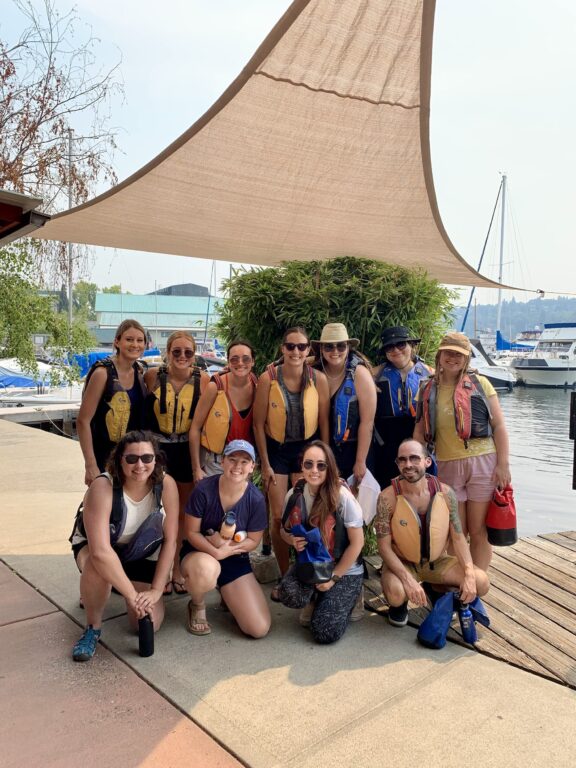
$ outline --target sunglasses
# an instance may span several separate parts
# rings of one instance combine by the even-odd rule
[[[187,359],[192,359],[194,356],[194,351],[190,349],[185,349],[178,348],[171,350],[170,354],[174,357],[178,358],[183,356]]]
[[[283,345],[286,349],[291,352],[297,349],[302,352],[306,351],[310,345],[308,342],[304,343],[295,343],[285,342]]]
[[[156,456],[153,454],[145,454],[141,455],[133,454],[125,454],[122,458],[130,465],[135,465],[139,460],[144,464],[151,464],[155,460]]]
[[[337,351],[342,352],[346,351],[348,346],[347,342],[338,342],[336,343],[322,343],[322,347],[323,351],[327,351],[328,352],[332,351],[336,349]]]
[[[400,467],[405,465],[409,461],[413,464],[420,464],[424,457],[417,455],[411,455],[408,457],[398,457],[395,461],[396,465]]]
[[[391,344],[386,344],[383,348],[385,353],[391,352],[392,350],[397,349],[401,351],[405,350],[408,343],[407,341],[401,341]]]
[[[239,363],[248,364],[252,362],[252,358],[247,355],[238,356],[240,355],[236,355],[229,358],[229,363],[234,365]]]
[[[327,469],[327,462],[323,461],[304,460],[302,465],[305,470],[312,470],[315,466],[321,473]]]

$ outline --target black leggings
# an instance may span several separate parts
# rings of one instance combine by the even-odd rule
[[[286,607],[298,609],[304,608],[315,597],[315,607],[311,621],[310,628],[314,640],[321,644],[329,644],[335,642],[341,638],[345,631],[349,622],[349,616],[360,594],[363,583],[363,575],[351,575],[342,577],[330,590],[324,592],[316,590],[314,586],[306,585],[299,581],[291,568],[285,576],[279,586],[278,593],[280,600]]]

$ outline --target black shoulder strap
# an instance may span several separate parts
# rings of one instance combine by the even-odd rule
[[[284,527],[287,520],[295,505],[299,502],[301,497],[303,493],[305,482],[304,478],[300,478],[294,486],[292,495],[288,501],[286,507],[282,516],[282,526]]]
[[[154,485],[153,491],[154,491],[155,506],[154,511],[156,511],[160,509],[162,505],[163,481],[160,481]]]
[[[126,521],[126,508],[123,496],[123,491],[122,486],[114,484],[113,487],[113,495],[112,508],[110,518],[110,532],[111,544],[114,545],[123,532]]]
[[[200,395],[200,391],[201,373],[199,367],[194,366],[192,375],[194,388],[192,400],[190,408],[189,416],[192,420]]]
[[[165,366],[161,366],[157,374],[160,385],[160,413],[164,415],[167,411],[166,397],[167,395],[167,371]]]

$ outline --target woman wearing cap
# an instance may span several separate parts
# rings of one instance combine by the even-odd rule
[[[381,351],[386,361],[374,371],[374,378],[377,389],[377,404],[375,421],[374,460],[374,474],[382,488],[386,488],[398,473],[396,462],[398,447],[403,440],[412,436],[414,430],[416,411],[416,399],[420,383],[432,374],[433,370],[419,358],[415,350],[420,341],[406,326],[384,328],[381,337],[382,344]]]
[[[495,487],[504,488],[510,481],[508,436],[497,395],[490,382],[470,369],[471,349],[469,339],[463,334],[455,331],[449,333],[442,339],[436,357],[436,373],[430,380],[421,386],[414,437],[423,443],[434,444],[438,465],[438,475],[440,480],[453,488],[457,498],[464,531],[470,538],[470,547],[474,564],[486,571],[491,561],[491,548],[488,542],[485,521],[488,506]]]
[[[235,439],[243,439],[253,444],[253,406],[258,378],[252,372],[255,356],[253,347],[245,340],[235,340],[227,347],[227,368],[224,372],[214,374],[199,401],[190,430],[190,449],[194,479],[197,482],[207,476],[222,473],[222,458],[225,445]]]
[[[282,575],[287,571],[289,563],[289,546],[281,539],[280,530],[283,503],[288,489],[289,476],[300,472],[299,457],[306,444],[315,437],[318,430],[325,443],[329,441],[329,394],[327,378],[324,374],[311,368],[307,363],[310,346],[309,336],[302,327],[293,327],[285,332],[281,346],[282,359],[279,363],[270,364],[259,379],[254,405],[254,432],[261,463],[263,485],[268,497],[271,514],[271,537],[275,555]],[[271,598],[277,602],[277,587],[272,590]]]
[[[181,330],[172,333],[166,343],[166,364],[152,368],[146,372],[144,379],[149,393],[145,402],[145,412],[146,426],[157,435],[161,447],[166,457],[167,472],[177,483],[180,509],[178,549],[173,567],[172,578],[165,587],[165,594],[171,594],[173,588],[177,595],[186,593],[179,570],[178,552],[183,538],[184,507],[193,488],[193,479],[189,443],[189,432],[194,414],[202,394],[208,383],[210,377],[195,364],[196,344],[194,337],[187,331]]]
[[[341,323],[329,323],[323,327],[320,339],[312,341],[315,354],[313,367],[324,372],[328,380],[330,399],[330,444],[341,476],[346,479],[352,475],[358,485],[366,473],[368,456],[372,441],[373,426],[376,409],[376,390],[367,361],[356,349],[359,343],[357,338],[349,338],[347,328]]]
[[[260,543],[267,521],[267,511],[264,496],[249,480],[254,469],[255,455],[253,446],[245,440],[234,440],[226,445],[222,462],[223,473],[206,477],[196,485],[186,506],[185,535],[181,553],[181,572],[191,598],[188,607],[188,632],[197,635],[207,635],[212,631],[206,617],[205,594],[218,586],[223,601],[244,634],[256,638],[264,637],[270,628],[271,618],[266,599],[252,572],[249,555]]]

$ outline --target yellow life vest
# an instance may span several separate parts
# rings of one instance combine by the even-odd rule
[[[287,413],[286,397],[282,387],[277,377],[277,367],[271,363],[267,368],[271,383],[268,401],[268,407],[265,425],[265,432],[275,441],[282,444],[285,440]],[[303,374],[303,386],[301,392],[301,402],[304,424],[304,440],[310,439],[318,429],[319,401],[318,393],[315,383],[315,373],[309,365],[305,364]]]
[[[129,395],[120,382],[113,358],[105,358],[94,363],[88,372],[84,385],[85,390],[94,371],[98,368],[102,367],[106,368],[107,378],[104,392],[91,422],[91,429],[95,445],[105,440],[116,444],[126,434],[132,415],[136,423],[131,428],[141,428],[141,414],[132,414],[133,408]],[[133,365],[134,375],[134,386],[140,389],[140,396],[143,403],[146,392],[143,376],[142,365],[136,361]]]
[[[393,478],[392,484],[396,497],[396,505],[390,523],[392,540],[401,558],[409,562],[419,564],[425,559],[432,563],[440,557],[446,550],[449,533],[450,511],[444,495],[441,490],[441,486],[437,478],[427,475],[428,485],[431,497],[424,527],[419,515],[401,493],[399,478]]]
[[[154,416],[158,426],[158,431],[165,436],[188,434],[193,416],[200,393],[200,368],[194,367],[191,376],[177,394],[168,379],[167,368],[163,366],[158,370],[157,385],[152,393],[154,399],[153,406]]]
[[[201,433],[201,445],[208,450],[216,454],[222,454],[229,434],[232,422],[232,406],[220,375],[215,373],[211,380],[216,384],[217,390],[216,398],[204,423]],[[250,372],[250,380],[254,389],[257,383],[257,379],[255,375]]]

